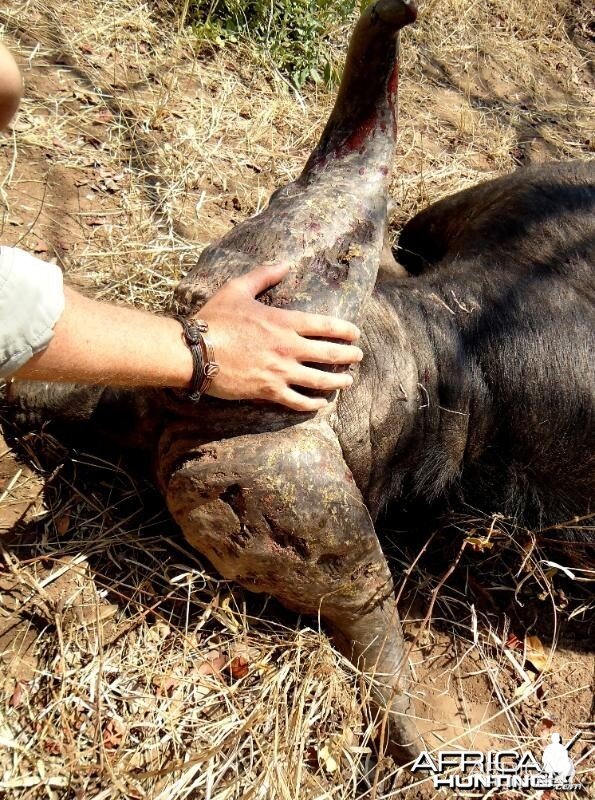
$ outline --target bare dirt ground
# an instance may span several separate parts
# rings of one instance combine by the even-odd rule
[[[374,751],[382,723],[369,717],[366,682],[333,649],[314,620],[298,620],[265,598],[251,597],[216,576],[185,544],[143,472],[80,449],[68,449],[43,432],[17,434],[7,425],[0,446],[0,794],[12,798],[377,798],[441,796]],[[222,49],[201,45],[165,3],[115,0],[77,3],[8,0],[0,10],[0,33],[20,60],[27,94],[10,136],[0,140],[0,240],[58,261],[71,284],[93,296],[160,310],[166,308],[172,288],[206,243],[264,205],[272,189],[297,175],[332,105],[332,92],[315,87],[298,96],[244,45]],[[415,680],[416,713],[437,744],[532,748],[539,755],[552,730],[583,734],[573,751],[580,780],[593,792],[594,687],[592,565],[564,575],[565,553],[548,565],[527,531],[513,536],[505,520],[479,521],[466,540],[431,545],[418,561],[419,547],[387,531],[384,539],[398,577],[408,570],[402,600]],[[588,5],[575,2],[428,0],[418,25],[403,37],[400,140],[392,192],[394,233],[417,209],[451,192],[529,162],[593,157],[593,32]]]

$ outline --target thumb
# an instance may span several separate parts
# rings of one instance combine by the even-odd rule
[[[240,278],[239,281],[247,292],[254,297],[280,282],[288,273],[290,265],[287,261],[280,263],[260,266],[252,270]]]

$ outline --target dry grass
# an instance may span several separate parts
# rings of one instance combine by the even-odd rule
[[[20,444],[44,473],[45,511],[30,514],[9,548],[1,548],[5,569],[2,581],[3,617],[21,636],[1,688],[0,721],[0,787],[14,798],[365,798],[427,797],[424,786],[405,787],[407,771],[397,770],[391,760],[374,758],[375,723],[365,701],[367,689],[351,664],[337,654],[311,620],[298,620],[265,599],[244,594],[238,587],[218,579],[182,541],[150,485],[85,453],[70,458],[52,438],[29,435]],[[479,563],[490,591],[518,592],[519,610],[542,596],[541,614],[588,620],[590,599],[581,586],[595,574],[577,571],[572,592],[544,564],[530,537],[508,530],[505,520],[495,520],[488,530],[479,522],[461,550],[482,552],[462,560],[458,581],[442,587],[443,561],[459,560],[461,544],[441,546],[441,566],[401,551],[389,531],[385,544],[396,574],[403,574],[413,670],[419,682],[414,691],[430,719],[446,698],[457,697],[465,710],[466,743],[487,730],[497,746],[541,749],[546,719],[563,725],[566,736],[578,729],[589,735],[588,708],[567,720],[563,711],[589,692],[588,657],[567,654],[565,661],[536,672],[526,663],[522,649],[503,646],[513,632],[525,629],[522,619],[505,621],[489,604],[471,605],[464,585]],[[588,784],[589,759],[579,768],[579,778]],[[446,745],[461,745],[461,736],[445,737]],[[417,610],[432,610],[432,627]],[[555,624],[551,652],[556,650],[558,632]]]
[[[402,787],[407,776],[388,760],[373,757],[374,726],[359,677],[311,621],[299,621],[263,599],[246,596],[236,587],[220,580],[185,547],[150,485],[86,455],[67,456],[46,438],[45,449],[56,451],[38,474],[12,472],[0,501],[2,511],[43,483],[44,491],[4,550],[3,621],[19,618],[19,650],[0,687],[0,788],[10,799],[210,798],[419,798],[426,789]],[[206,243],[264,204],[272,189],[297,175],[333,102],[328,90],[314,87],[299,97],[247,47],[203,51],[164,4],[117,0],[77,3],[11,0],[0,12],[7,40],[20,56],[29,90],[12,137],[0,144],[1,239],[59,259],[71,281],[93,295],[153,308],[166,306],[174,284]],[[549,158],[590,157],[593,149],[593,87],[587,60],[586,9],[571,2],[428,0],[418,26],[403,36],[400,145],[393,186],[395,227],[431,200],[524,163]],[[410,605],[409,633],[418,637],[411,656],[423,695],[429,662],[437,694],[473,705],[473,681],[482,680],[484,694],[500,715],[493,733],[507,744],[540,745],[539,728],[547,714],[558,714],[589,691],[580,654],[536,676],[523,694],[514,693],[529,676],[522,653],[502,646],[510,631],[524,629],[521,617],[506,622],[487,598],[481,608],[468,600],[467,583],[479,569],[495,598],[514,595],[529,609],[538,600],[552,617],[588,624],[587,572],[565,584],[536,550],[526,556],[501,520],[489,536],[481,525],[463,554],[446,549],[449,562],[461,558],[453,579],[440,586],[444,568],[388,545],[397,570],[410,569],[404,600]],[[588,708],[563,724],[588,723]],[[20,442],[36,458],[35,436]],[[432,628],[421,625],[432,600]],[[578,767],[585,782],[591,761]],[[481,543],[496,537],[495,552]]]
[[[90,286],[97,295],[153,307],[163,305],[184,268],[193,262],[200,248],[236,221],[260,209],[274,188],[296,176],[311,149],[333,102],[327,89],[312,89],[307,96],[297,96],[261,60],[255,70],[252,51],[244,47],[218,51],[205,44],[199,59],[193,34],[145,3],[112,1],[92,4],[83,0],[75,15],[65,3],[12,2],[0,15],[24,60],[25,78],[35,82],[25,101],[13,142],[5,146],[9,166],[15,158],[15,170],[3,179],[3,195],[11,214],[11,192],[19,187],[19,167],[31,152],[51,153],[51,160],[42,159],[37,181],[54,173],[57,185],[36,200],[59,227],[68,218],[67,234],[76,241],[65,253],[58,242],[49,242],[69,273]],[[425,4],[418,26],[405,32],[403,46],[400,148],[392,194],[396,203],[395,223],[401,224],[421,206],[455,190],[516,167],[520,162],[558,157],[588,157],[593,149],[593,94],[586,55],[573,43],[564,14],[571,11],[571,2],[486,4],[460,0],[436,0]],[[66,204],[63,194],[71,194],[74,172],[88,183],[76,187],[77,204]],[[35,230],[25,236],[19,228],[13,238],[34,246]],[[63,67],[51,66],[57,56]]]

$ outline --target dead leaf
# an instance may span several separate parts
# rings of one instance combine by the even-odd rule
[[[528,636],[525,640],[525,659],[533,665],[538,672],[542,672],[548,667],[548,657],[540,640],[537,636]]]
[[[231,675],[234,680],[238,680],[245,677],[249,672],[249,660],[242,656],[237,656],[232,659],[230,666]]]
[[[170,626],[166,623],[162,621],[158,621],[147,630],[146,641],[151,644],[159,645],[170,635],[171,631]]]
[[[45,739],[43,743],[43,748],[48,754],[53,755],[62,755],[62,748],[60,744],[57,740],[51,739]]]
[[[542,718],[536,726],[535,731],[535,735],[543,739],[548,738],[555,723],[550,719],[546,718]]]
[[[123,742],[126,730],[126,727],[122,721],[117,718],[113,718],[108,721],[103,730],[103,734],[102,738],[104,747],[109,750],[113,750],[119,748]]]
[[[216,674],[221,677],[221,671],[225,666],[227,658],[216,650],[212,650],[207,655],[207,660],[203,662],[199,665],[199,674]]]
[[[65,513],[60,516],[56,522],[56,530],[59,536],[65,535],[68,531],[70,527],[70,513]]]
[[[222,681],[222,676],[221,671],[225,666],[227,659],[216,651],[212,651],[207,660],[201,662],[196,669],[196,672],[199,677],[195,690],[200,696],[205,697],[215,688],[215,680]]]
[[[107,109],[103,109],[96,114],[93,120],[94,124],[106,124],[111,123],[114,119],[114,115],[111,111]]]
[[[569,579],[575,580],[576,576],[574,572],[567,567],[563,565],[553,561],[544,561],[543,564],[551,568],[551,569],[547,571],[546,575],[551,576],[555,575],[559,571],[563,572]]]
[[[199,664],[197,670],[198,674],[203,676],[214,675],[220,678],[221,676],[221,671],[225,666],[226,661],[225,657],[218,653],[218,651],[213,651],[207,658],[207,659]]]
[[[519,651],[523,649],[523,644],[513,632],[508,637],[505,643],[505,646],[510,649]]]
[[[108,222],[107,218],[103,217],[89,217],[86,221],[87,226],[96,227],[101,226],[107,224]]]
[[[119,187],[114,180],[110,178],[106,178],[103,182],[106,190],[111,193],[115,193],[119,191]]]
[[[17,681],[9,702],[10,707],[17,708],[21,706],[24,694],[25,686],[21,681]]]
[[[471,547],[474,552],[481,552],[492,549],[495,544],[486,537],[478,537],[468,536],[465,541]]]
[[[49,251],[49,247],[47,243],[43,240],[39,240],[34,246],[33,251],[35,253],[46,253]]]
[[[92,47],[89,44],[83,43],[79,45],[79,50],[84,53],[90,55],[94,52]]]
[[[171,675],[161,675],[152,677],[152,685],[156,690],[155,694],[159,697],[172,697],[174,690],[179,686],[179,680]]]

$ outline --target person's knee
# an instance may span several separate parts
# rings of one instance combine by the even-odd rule
[[[13,57],[6,47],[0,43],[0,130],[6,128],[18,108],[23,92],[23,85],[21,75],[18,67]]]

